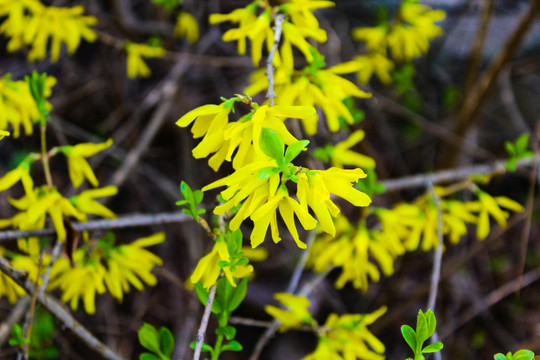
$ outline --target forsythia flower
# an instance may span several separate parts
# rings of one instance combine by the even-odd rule
[[[95,295],[104,293],[108,290],[113,297],[122,302],[123,294],[128,292],[132,286],[141,291],[145,288],[143,283],[153,286],[157,283],[157,279],[151,272],[156,265],[161,265],[162,261],[159,257],[144,248],[164,242],[165,236],[162,232],[135,241],[130,244],[114,245],[115,239],[111,232],[103,238],[99,240],[96,247],[82,247],[76,250],[73,256],[76,266],[72,268],[67,258],[60,258],[53,264],[50,277],[49,290],[60,288],[63,293],[61,299],[64,303],[69,301],[72,309],[76,310],[81,297],[84,304],[85,311],[90,314],[95,313]]]
[[[372,95],[363,91],[353,83],[334,73],[333,68],[327,69],[321,69],[324,65],[324,57],[318,54],[311,48],[316,57],[315,62],[302,70],[296,72],[293,68],[289,70],[283,67],[277,69],[275,79],[276,105],[291,105],[314,106],[320,107],[325,115],[329,129],[334,132],[340,130],[339,117],[343,118],[347,123],[351,124],[355,121],[349,109],[342,102],[348,97],[368,98]],[[252,84],[244,90],[244,93],[253,96],[268,88],[268,79],[263,68],[252,74],[251,80]],[[317,132],[316,124],[310,117],[303,121],[304,128],[309,136]]]
[[[275,293],[274,298],[287,308],[287,310],[269,305],[265,306],[265,311],[280,322],[279,331],[283,332],[290,329],[299,328],[303,325],[309,325],[315,322],[308,310],[310,303],[306,296],[298,296],[287,293]]]
[[[129,78],[134,78],[139,76],[144,78],[150,76],[151,72],[149,68],[144,61],[144,58],[157,58],[161,57],[165,55],[165,51],[162,47],[146,45],[147,44],[139,44],[130,42],[126,42],[125,49],[127,53],[127,74]]]
[[[478,197],[478,201],[474,201],[466,203],[465,208],[472,212],[478,212],[477,237],[481,240],[485,239],[489,233],[490,228],[489,221],[489,215],[491,215],[501,227],[506,227],[506,220],[509,216],[508,212],[502,210],[501,207],[517,212],[522,212],[523,208],[520,204],[504,196],[493,197],[487,193],[478,189],[475,192]]]
[[[333,313],[328,317],[324,327],[325,331],[319,338],[319,342],[315,352],[303,358],[303,360],[377,360],[384,360],[385,345],[366,328],[386,312],[386,307],[382,307],[371,314],[346,314],[339,316]]]
[[[177,18],[174,30],[174,36],[181,37],[186,37],[189,43],[193,44],[198,41],[199,37],[199,29],[198,24],[194,17],[190,14],[186,12],[180,12]]]
[[[246,97],[236,97],[225,101],[218,105],[205,105],[188,112],[177,121],[176,126],[187,127],[193,122],[192,131],[194,138],[203,137],[202,141],[191,151],[195,158],[204,158],[214,153],[208,163],[216,172],[224,161],[232,161],[233,169],[238,169],[253,161],[266,158],[260,149],[259,140],[262,128],[268,128],[274,130],[282,136],[286,145],[298,141],[287,129],[284,124],[286,118],[310,119],[316,121],[316,113],[314,107],[304,106],[276,106],[270,107],[266,105],[260,106],[251,102],[252,111],[235,122],[228,122],[229,113],[234,110],[234,103],[238,101],[246,101]],[[236,154],[233,161],[232,156],[237,148]]]
[[[117,218],[116,214],[109,209],[103,205],[94,200],[95,198],[99,198],[108,196],[112,196],[116,195],[118,191],[117,187],[113,186],[109,186],[103,188],[87,190],[80,193],[79,195],[71,197],[69,200],[79,211],[83,213],[86,221],[86,214],[91,214],[103,217],[104,218]]]
[[[31,156],[26,156],[16,168],[10,171],[1,178],[0,179],[0,192],[6,190],[10,188],[19,181],[21,181],[23,185],[25,192],[27,196],[33,196],[33,181],[30,175],[30,164],[36,159]]]
[[[394,68],[394,63],[385,56],[380,53],[374,52],[369,53],[369,54],[357,56],[351,61],[339,64],[332,68],[335,74],[339,74],[357,72],[357,77],[359,82],[364,84],[368,82],[375,73],[379,79],[383,84],[387,85],[392,82],[391,72]]]
[[[321,149],[326,160],[331,160],[332,165],[336,167],[342,168],[345,166],[351,166],[370,169],[375,168],[375,162],[373,158],[364,155],[351,150],[350,149],[357,144],[364,138],[365,134],[363,130],[358,130],[349,135],[347,139],[338,143],[334,146],[328,145]]]
[[[221,235],[216,241],[212,250],[199,261],[190,279],[193,284],[200,282],[206,290],[216,283],[222,270],[230,284],[234,287],[236,287],[235,277],[237,279],[246,277],[253,272],[253,265],[243,265],[235,266],[233,272],[231,267],[221,267],[217,264],[221,261],[230,262],[230,256],[227,244],[224,238]]]
[[[40,118],[40,113],[32,96],[27,82],[23,80],[11,81],[9,73],[0,79],[0,132],[8,128],[8,124],[12,126],[13,132],[13,137],[18,138],[20,134],[20,129],[22,125],[25,135],[31,135],[33,131],[33,122]],[[45,97],[50,96],[52,87],[56,83],[56,79],[52,76],[48,76],[45,83],[45,89],[44,93]],[[51,105],[47,102],[47,110],[50,110]]]
[[[71,8],[63,7],[46,6],[35,0],[22,0],[18,1],[0,0],[0,16],[8,16],[0,27],[0,32],[6,35],[9,39],[7,47],[9,52],[17,51],[25,46],[30,45],[28,56],[29,61],[45,59],[47,52],[47,44],[51,42],[51,59],[53,63],[58,60],[62,43],[66,44],[68,53],[73,54],[80,44],[81,39],[91,42],[95,41],[97,37],[95,33],[90,27],[97,24],[97,19],[92,16],[84,16],[84,6],[76,6]]]
[[[0,130],[0,139],[1,141],[4,137],[9,136],[10,136],[10,133],[8,131]]]
[[[59,148],[59,151],[63,153],[67,157],[69,174],[71,181],[75,188],[78,188],[82,183],[85,177],[96,188],[99,184],[99,183],[93,171],[85,158],[90,157],[107,148],[112,145],[112,139],[110,139],[105,142],[100,144],[84,143],[73,146],[63,146]]]
[[[313,57],[309,50],[310,45],[305,38],[311,38],[319,42],[324,42],[327,38],[326,32],[320,28],[317,20],[310,11],[316,9],[334,6],[334,2],[328,1],[293,0],[285,4],[272,8],[268,2],[254,1],[244,8],[235,10],[228,14],[211,14],[209,20],[212,25],[228,21],[239,25],[239,27],[225,32],[222,39],[226,41],[238,41],[238,54],[244,54],[246,50],[246,38],[251,39],[251,57],[254,65],[258,65],[262,56],[262,47],[265,42],[269,52],[274,42],[274,32],[272,28],[273,14],[280,12],[289,17],[282,24],[283,40],[281,51],[283,58],[288,58],[287,63],[292,64],[292,46],[297,47],[304,55],[308,61],[312,61]],[[274,59],[276,65],[281,64],[280,53],[276,52]],[[258,17],[256,14],[259,7],[262,7],[262,12]]]
[[[341,273],[334,286],[341,289],[347,282],[351,281],[354,287],[366,291],[368,287],[368,277],[373,281],[379,281],[380,273],[372,258],[377,262],[386,276],[390,275],[394,272],[393,264],[395,257],[404,253],[404,249],[400,242],[393,243],[375,231],[368,231],[364,223],[360,223],[356,228],[341,214],[336,220],[337,235],[335,237],[327,236],[315,240],[311,251],[309,261],[315,272],[323,272],[332,266],[341,267]]]

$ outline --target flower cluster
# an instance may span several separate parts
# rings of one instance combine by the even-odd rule
[[[189,13],[183,11],[178,14],[175,25],[174,30],[174,35],[177,37],[185,37],[189,43],[193,44],[198,41],[199,37],[199,27],[197,22],[195,18]]]
[[[292,69],[293,59],[292,46],[298,48],[310,63],[313,59],[307,39],[310,38],[318,42],[325,42],[327,38],[326,32],[319,27],[319,22],[311,12],[316,9],[331,7],[335,5],[333,1],[305,0],[292,0],[277,6],[271,6],[267,0],[255,0],[244,8],[237,9],[228,14],[211,14],[209,20],[212,25],[224,22],[230,22],[238,24],[238,28],[231,29],[225,32],[222,39],[226,41],[237,41],[238,54],[246,54],[246,41],[248,37],[251,42],[251,57],[254,65],[258,66],[262,55],[262,50],[265,43],[269,52],[275,40],[275,36],[273,28],[274,17],[278,12],[283,14],[287,17],[282,24],[283,40],[280,51],[276,53],[273,60],[275,65],[280,66],[282,62],[288,64],[287,68]]]
[[[32,134],[33,130],[33,125],[40,117],[40,113],[32,96],[27,82],[23,80],[19,80],[15,81],[11,80],[10,74],[5,74],[0,80],[0,131],[7,135],[5,130],[10,124],[13,131],[13,138],[19,137],[21,125],[26,135]],[[53,76],[48,76],[45,83],[44,96],[49,97],[51,93],[51,88],[56,84],[56,80]],[[46,107],[47,111],[51,109],[51,105],[47,102]]]
[[[145,58],[159,58],[165,56],[165,50],[160,46],[154,46],[143,44],[141,44],[130,42],[125,43],[125,50],[127,54],[127,74],[129,78],[143,77],[149,77],[151,73],[150,69],[143,59]]]
[[[8,38],[7,51],[13,52],[29,46],[28,59],[30,61],[46,59],[47,53],[47,44],[51,43],[51,63],[58,61],[62,44],[66,45],[69,54],[73,54],[79,46],[82,39],[92,43],[97,37],[95,33],[90,27],[97,25],[97,19],[93,16],[84,15],[84,6],[66,7],[45,6],[39,0],[22,0],[18,1],[0,0],[0,17],[6,17],[0,26],[0,34],[4,34]]]

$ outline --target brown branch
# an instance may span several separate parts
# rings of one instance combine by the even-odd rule
[[[69,311],[53,297],[46,293],[38,291],[36,297],[37,301],[62,323],[64,327],[68,329],[80,340],[87,346],[102,357],[103,359],[114,360],[119,360],[122,358],[115,353],[103,343],[102,343],[72,316]],[[2,272],[20,286],[29,294],[35,293],[34,284],[30,281],[20,272],[13,268],[5,258],[0,255],[0,271]]]
[[[89,231],[124,228],[140,227],[163,224],[176,223],[191,221],[193,217],[177,212],[172,213],[167,213],[147,214],[143,215],[139,214],[129,215],[116,219],[95,220],[84,223],[73,223],[74,230],[80,231]],[[50,237],[56,235],[55,229],[51,228],[27,231],[10,230],[0,232],[0,241],[10,240],[34,236],[43,237]]]
[[[531,0],[531,4],[530,8],[520,22],[503,49],[499,53],[486,72],[479,80],[476,86],[465,100],[457,116],[457,121],[454,126],[453,132],[462,139],[468,129],[474,124],[480,111],[490,92],[496,83],[501,72],[519,48],[527,33],[540,11],[540,0]],[[455,148],[447,148],[443,154],[442,163],[442,168],[448,168],[456,165],[459,153]],[[457,149],[462,148],[459,145]]]
[[[195,360],[199,360],[203,343],[204,343],[204,337],[208,324],[212,306],[216,292],[217,284],[214,284],[210,290],[206,304],[205,309],[201,323],[197,333],[196,342],[196,346],[193,358]]]

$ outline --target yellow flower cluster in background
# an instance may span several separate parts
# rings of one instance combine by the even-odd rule
[[[33,123],[40,118],[40,113],[32,96],[27,82],[23,80],[12,81],[9,73],[0,78],[0,131],[6,132],[10,125],[12,129],[14,138],[19,138],[21,126],[27,136],[33,133]],[[53,76],[48,76],[45,83],[44,94],[46,98],[50,96],[52,87],[56,84],[56,80]],[[53,107],[47,102],[47,111]]]
[[[84,15],[84,6],[66,7],[45,6],[39,0],[0,0],[0,17],[6,17],[0,26],[0,34],[4,34],[8,39],[7,51],[12,52],[17,51],[29,45],[28,60],[32,61],[45,59],[47,55],[47,46],[50,42],[51,62],[58,61],[62,44],[66,45],[69,54],[73,54],[79,46],[82,39],[92,43],[97,37],[91,26],[97,25],[97,19],[93,16]]]
[[[199,37],[199,27],[197,22],[195,18],[190,14],[186,12],[180,12],[176,19],[176,23],[174,29],[174,36],[179,37],[185,37],[189,43],[193,44],[198,41]]]
[[[310,325],[315,324],[315,322],[308,310],[310,302],[306,296],[298,296],[287,293],[276,293],[273,297],[288,309],[284,309],[269,305],[265,306],[265,311],[280,322],[279,330],[282,332],[292,329],[299,328],[305,325]]]
[[[165,56],[165,50],[160,46],[152,46],[144,44],[140,44],[131,42],[127,42],[125,46],[125,50],[127,54],[127,74],[129,78],[144,77],[142,78],[149,77],[151,73],[150,69],[143,59],[147,58],[159,58]]]
[[[292,0],[284,4],[273,7],[267,1],[255,0],[244,8],[237,9],[228,14],[211,14],[209,20],[210,24],[216,24],[226,22],[238,24],[238,28],[228,30],[222,37],[223,41],[237,41],[237,49],[239,54],[245,54],[247,38],[251,41],[251,57],[254,65],[258,66],[262,55],[262,50],[265,43],[269,52],[274,42],[273,17],[278,11],[287,16],[282,26],[283,38],[281,50],[277,52],[274,58],[274,65],[280,65],[282,61],[288,63],[292,70],[292,46],[298,48],[310,63],[314,59],[310,51],[310,44],[306,39],[310,38],[318,42],[325,42],[327,38],[326,32],[319,28],[319,23],[311,11],[321,8],[331,7],[335,5],[333,1],[301,0]],[[261,14],[257,15],[260,10]]]

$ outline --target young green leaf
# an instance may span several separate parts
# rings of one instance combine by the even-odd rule
[[[436,319],[434,314],[431,309],[427,309],[429,310],[425,313],[425,315],[427,326],[427,338],[431,337],[434,333],[436,328]]]
[[[416,351],[416,334],[414,330],[409,326],[404,324],[401,328],[401,332],[404,338],[407,343],[411,348],[414,351]]]
[[[161,358],[151,353],[150,353],[144,352],[146,353],[142,353],[139,357],[140,360],[162,360]]]
[[[202,346],[202,351],[206,351],[213,352],[213,347],[205,343],[203,343]],[[192,341],[190,344],[190,348],[195,350],[197,342],[196,341]]]
[[[223,335],[225,336],[227,340],[233,340],[236,334],[236,329],[233,327],[229,325],[227,326],[218,328],[217,330],[216,328],[216,334],[219,335]]]
[[[257,176],[258,180],[262,180],[270,177],[281,172],[281,169],[278,167],[266,167],[261,169],[257,172]]]
[[[494,355],[494,360],[505,360],[506,358],[506,356],[501,353],[497,353],[499,354]]]
[[[151,325],[145,322],[142,327],[139,329],[138,334],[139,341],[143,347],[155,353],[161,353],[160,348],[160,341],[158,331]]]
[[[226,350],[233,351],[241,351],[243,348],[241,344],[236,341],[232,341],[222,347],[222,351],[228,351]]]
[[[422,351],[422,353],[431,353],[439,351],[443,348],[443,344],[440,342],[436,342],[425,347]]]
[[[294,159],[306,148],[309,143],[309,140],[302,140],[291,144],[287,148],[285,152],[285,164],[289,163]]]
[[[168,357],[171,355],[174,349],[174,338],[170,330],[164,327],[162,327],[159,331],[160,347],[163,354]]]
[[[245,296],[247,292],[247,282],[248,278],[243,278],[240,282],[236,287],[230,299],[229,305],[227,309],[230,312],[234,311],[241,303],[245,297]]]
[[[426,318],[424,314],[421,310],[419,310],[417,318],[417,322],[416,329],[417,339],[416,337],[417,343],[423,344],[422,343],[429,338],[427,324]]]
[[[265,154],[274,159],[279,163],[277,164],[282,164],[284,151],[285,146],[282,138],[280,134],[272,130],[267,128],[263,128],[261,132],[260,139],[260,145],[261,149]]]

